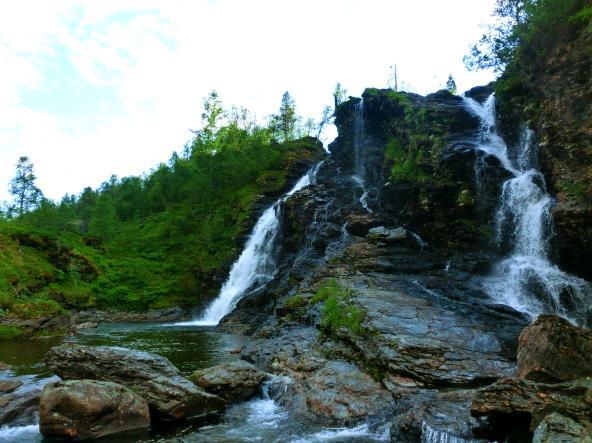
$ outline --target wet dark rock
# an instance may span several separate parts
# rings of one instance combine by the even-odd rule
[[[0,396],[0,426],[23,426],[33,424],[38,416],[39,404],[39,400],[41,389],[31,389],[33,390],[19,391]]]
[[[574,326],[566,320],[554,315],[542,315],[521,333],[518,346],[518,377],[539,382],[553,383],[573,380],[586,376],[592,376],[592,331]]]
[[[23,383],[21,381],[14,379],[16,380],[0,380],[0,394],[8,393],[12,392],[20,387]]]
[[[588,280],[592,280],[592,268],[590,265],[592,246],[592,205],[586,204],[580,204],[564,201],[557,204],[552,210],[552,215],[554,220],[557,237],[556,242],[560,257],[559,256],[562,267]]]
[[[191,379],[195,384],[210,393],[219,396],[228,402],[236,402],[245,401],[256,394],[261,384],[269,375],[258,369],[254,365],[242,360],[236,360],[229,363],[225,363],[196,371],[192,374]]]
[[[110,382],[90,380],[72,380],[48,384],[44,388],[40,398],[40,431],[46,438],[70,441],[78,441],[97,438],[136,431],[147,431],[150,425],[150,417],[148,403],[140,396],[124,386]]]
[[[347,228],[350,233],[357,236],[366,236],[366,235],[370,229],[378,227],[382,224],[382,220],[376,214],[364,213],[353,213],[348,215],[346,219],[347,223]]]
[[[416,241],[406,229],[400,227],[392,229],[388,229],[383,226],[380,226],[375,228],[371,228],[366,236],[369,241],[375,243],[383,243],[388,245],[401,244],[407,246],[417,246]]]
[[[0,318],[0,325],[19,328],[23,333],[22,338],[28,338],[32,336],[41,337],[46,335],[57,336],[59,335],[64,336],[70,335],[74,332],[74,328],[72,318],[70,314],[65,314],[52,317],[42,317],[30,319],[22,319],[17,317],[7,316]]]
[[[470,440],[474,438],[472,430],[477,424],[476,420],[470,416],[470,406],[474,391],[462,391],[438,393],[437,391],[419,391],[414,394],[408,395],[398,402],[390,433],[391,443],[417,443],[427,441],[453,441],[453,439],[461,439]]]
[[[89,327],[94,324],[109,322],[139,322],[162,321],[174,321],[187,319],[191,317],[191,311],[177,307],[170,308],[151,310],[144,312],[114,311],[116,310],[98,310],[94,309],[90,310],[74,312],[72,315],[78,329],[81,324]]]
[[[515,370],[513,358],[517,336],[524,326],[522,317],[511,312],[497,312],[477,302],[471,305],[448,300],[436,289],[430,289],[414,279],[399,279],[388,276],[367,274],[365,280],[361,277],[339,278],[337,282],[353,291],[352,302],[365,311],[364,328],[368,332],[359,336],[351,334],[348,338],[354,347],[368,363],[393,375],[409,378],[426,386],[475,386],[513,375]]]
[[[569,442],[592,443],[592,430],[573,420],[557,413],[552,413],[544,418],[535,430],[533,438],[533,443],[562,443]]]
[[[293,381],[282,394],[278,400],[285,406],[292,408],[298,414],[315,417],[334,424],[353,424],[370,417],[382,414],[388,409],[393,407],[392,395],[369,376],[350,363],[335,361],[322,362],[318,359],[309,367],[311,371],[293,371],[288,372]]]
[[[165,358],[154,354],[118,347],[97,346],[93,347],[71,344],[66,344],[51,349],[45,357],[46,366],[65,380],[73,380],[86,379],[108,381],[121,384],[132,389],[147,400],[154,418],[163,421],[176,421],[186,418],[213,413],[223,408],[225,402],[220,397],[205,392],[183,377],[178,370]]]
[[[471,414],[475,417],[487,417],[489,425],[488,437],[501,441],[515,429],[522,428],[533,432],[545,417],[551,412],[555,412],[582,423],[590,423],[592,419],[592,378],[588,377],[560,384],[546,384],[517,379],[504,379],[478,391],[471,405]]]
[[[472,98],[478,102],[482,103],[486,101],[489,96],[494,92],[495,83],[492,82],[487,85],[474,87],[464,93],[465,96]]]

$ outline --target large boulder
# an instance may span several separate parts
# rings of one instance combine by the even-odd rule
[[[54,383],[46,385],[41,395],[40,402],[40,431],[45,437],[63,440],[77,441],[97,438],[120,433],[147,430],[150,425],[150,417],[148,403],[140,396],[124,386],[110,382],[90,380],[73,380]]]
[[[542,315],[521,333],[518,344],[518,377],[530,380],[549,383],[561,382],[592,375],[592,331],[574,326],[567,321],[555,315]]]
[[[225,402],[220,397],[207,393],[183,377],[175,366],[165,358],[154,354],[124,348],[101,346],[93,347],[69,344],[52,348],[45,356],[46,366],[65,380],[76,380],[85,379],[109,381],[125,385],[146,399],[154,418],[163,421],[177,421],[188,417],[205,415],[216,412],[223,408]]]
[[[319,362],[316,358],[309,367],[299,365],[302,369],[316,368],[311,371],[299,372],[287,372],[293,381],[282,390],[278,390],[278,399],[281,404],[293,408],[299,414],[317,419],[321,419],[329,423],[343,425],[351,425],[370,417],[383,414],[394,405],[392,395],[368,375],[349,363],[338,361],[328,361],[316,370]]]
[[[592,423],[592,378],[588,377],[569,382],[556,384],[546,384],[517,379],[504,379],[478,391],[476,396],[471,405],[471,414],[475,417],[486,417],[489,422],[491,433],[488,437],[503,441],[513,429],[523,427],[533,432],[550,412],[555,412],[582,423]]]
[[[246,361],[240,360],[236,360],[231,362],[196,371],[192,374],[191,379],[194,383],[206,391],[219,396],[227,402],[237,402],[246,400],[254,395],[261,384],[267,378],[267,374]]]
[[[583,426],[571,419],[562,415],[556,413],[552,413],[544,418],[535,430],[534,434],[533,443],[560,443],[569,442],[592,443],[592,430]]]

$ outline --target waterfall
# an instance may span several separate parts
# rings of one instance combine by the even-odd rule
[[[293,187],[262,214],[256,223],[239,258],[233,263],[228,277],[221,289],[217,298],[210,303],[200,319],[187,322],[177,323],[177,325],[216,326],[222,318],[233,310],[240,299],[248,292],[252,292],[264,287],[275,276],[277,269],[273,255],[275,242],[280,226],[279,216],[282,202],[299,190],[315,182],[317,173],[322,161],[309,170]]]
[[[358,201],[367,212],[371,213],[372,211],[369,206],[368,201],[369,190],[366,187],[365,177],[366,179],[365,162],[365,142],[364,119],[364,102],[362,98],[358,103],[355,104],[354,111],[353,145],[354,149],[354,174],[352,178],[356,186],[361,189],[362,194]]]
[[[561,271],[550,259],[550,243],[554,232],[551,211],[554,201],[547,191],[544,178],[537,165],[538,154],[533,132],[525,127],[516,151],[510,159],[506,143],[496,130],[495,99],[493,93],[483,105],[465,97],[466,108],[481,119],[482,124],[477,149],[486,155],[495,156],[504,168],[511,173],[511,177],[504,182],[495,219],[496,242],[498,246],[508,245],[510,252],[506,257],[496,264],[492,275],[483,281],[484,289],[497,301],[510,306],[534,318],[543,313],[556,313],[577,324],[585,324],[587,314],[592,305],[592,285],[584,280]],[[477,180],[484,173],[477,164]]]

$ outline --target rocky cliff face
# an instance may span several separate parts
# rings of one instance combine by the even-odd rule
[[[374,423],[384,420],[385,414],[392,418],[391,441],[415,441],[436,436],[440,438],[530,438],[527,407],[501,428],[477,412],[473,418],[468,412],[483,388],[516,376],[517,339],[529,320],[516,310],[495,303],[483,290],[481,277],[498,258],[491,251],[494,218],[503,184],[510,174],[495,156],[486,156],[476,148],[481,121],[466,109],[466,101],[443,90],[425,97],[388,90],[367,89],[361,98],[351,98],[336,109],[337,138],[330,146],[331,155],[319,166],[314,185],[295,193],[281,208],[282,239],[276,257],[279,268],[276,278],[267,287],[243,298],[235,311],[224,319],[221,328],[253,333],[253,343],[241,350],[241,357],[273,373],[288,376],[292,383],[277,391],[276,400],[308,418],[344,425],[364,420]],[[466,95],[482,103],[493,91],[493,84],[468,91]],[[342,368],[351,382],[337,384]]]

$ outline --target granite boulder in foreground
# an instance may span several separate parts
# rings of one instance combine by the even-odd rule
[[[40,431],[46,438],[75,441],[98,438],[123,433],[147,431],[150,425],[150,416],[148,404],[143,398],[124,386],[110,382],[91,380],[74,380],[52,383],[46,385],[41,395],[40,402]]]
[[[64,380],[79,380],[84,379],[108,381],[124,385],[144,398],[149,404],[152,418],[159,421],[170,422],[214,413],[221,410],[225,403],[220,397],[207,393],[182,376],[179,371],[168,359],[154,354],[118,347],[98,346],[94,347],[70,344],[53,347],[45,356],[45,365]]]

